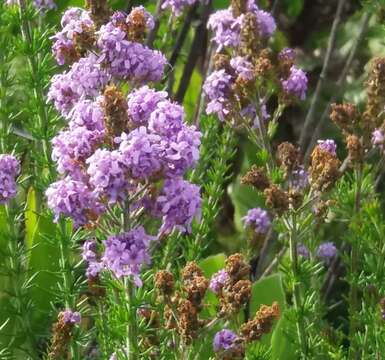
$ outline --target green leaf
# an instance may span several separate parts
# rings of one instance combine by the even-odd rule
[[[288,320],[282,314],[282,318],[278,322],[272,335],[271,342],[271,358],[275,360],[296,360],[297,358],[295,349],[294,344],[291,340],[288,335],[290,332],[290,324]]]
[[[225,264],[226,257],[225,254],[221,253],[216,255],[210,256],[204,259],[199,262],[199,265],[203,271],[205,276],[209,278],[216,272],[224,268]]]
[[[287,9],[287,13],[290,17],[295,18],[299,16],[303,9],[304,5],[304,0],[286,0],[285,3]]]
[[[28,191],[27,198],[27,205],[25,213],[25,228],[26,226],[25,233],[26,231],[25,238],[25,244],[27,249],[29,250],[33,247],[34,237],[38,228],[38,212],[37,203],[36,192],[32,186]]]

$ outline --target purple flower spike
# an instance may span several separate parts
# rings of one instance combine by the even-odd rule
[[[336,154],[337,145],[336,144],[334,140],[330,139],[325,139],[327,140],[318,140],[317,142],[319,147],[325,151],[329,152],[330,153],[335,156]]]
[[[225,270],[221,270],[212,275],[210,282],[209,288],[215,293],[218,294],[225,285],[230,278],[228,273]]]
[[[318,247],[317,252],[317,257],[318,257],[326,262],[330,261],[333,257],[335,257],[337,253],[337,249],[333,242],[325,242]]]
[[[268,213],[264,210],[260,208],[254,208],[249,210],[247,214],[243,219],[246,225],[254,230],[257,234],[261,235],[265,235],[269,230],[271,226],[271,222]]]
[[[159,234],[165,234],[169,233],[174,229],[183,232],[191,232],[191,225],[194,218],[200,218],[201,214],[201,204],[202,200],[200,194],[200,190],[198,186],[181,179],[166,179],[163,189],[156,201],[156,215],[163,218],[163,223]]]
[[[233,347],[238,337],[235,333],[230,330],[226,329],[224,329],[218,332],[217,332],[214,338],[213,345],[214,352],[226,351]]]
[[[114,273],[116,277],[131,276],[137,286],[141,286],[141,281],[139,277],[140,271],[143,265],[150,264],[149,248],[150,244],[155,238],[145,233],[144,228],[140,226],[125,233],[114,236],[110,236],[104,243],[105,247],[105,251],[102,260],[106,267],[108,269]]]
[[[301,100],[305,100],[306,96],[308,80],[305,72],[293,65],[290,70],[290,77],[286,80],[281,80],[282,86],[284,91],[289,95],[296,97]]]
[[[16,182],[16,178],[20,171],[20,164],[18,160],[14,156],[7,154],[0,154],[0,204],[6,203],[11,199],[15,197],[17,193]]]

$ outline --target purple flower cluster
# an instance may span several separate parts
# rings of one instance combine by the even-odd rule
[[[159,102],[163,101],[167,99],[167,92],[163,91],[155,91],[154,89],[150,89],[147,85],[133,91],[129,94],[127,98],[128,110],[128,114],[131,121],[136,125],[147,125],[150,118],[151,113],[155,110]]]
[[[213,344],[213,348],[214,352],[219,352],[228,350],[232,348],[235,344],[235,342],[238,338],[238,337],[235,333],[230,330],[226,329],[223,329],[216,333],[214,337]]]
[[[79,100],[83,99],[96,97],[101,89],[109,82],[109,75],[102,67],[97,58],[94,54],[90,54],[89,56],[82,58],[77,62],[73,64],[68,72],[54,76],[51,81],[51,86],[48,93],[48,99],[53,102],[58,112],[59,112],[64,116],[68,115],[69,112]]]
[[[254,208],[249,210],[247,214],[243,219],[246,225],[254,230],[256,234],[261,235],[265,235],[269,230],[271,226],[271,222],[268,213],[264,210],[260,208]]]
[[[73,325],[78,324],[81,322],[81,314],[78,312],[73,312],[72,310],[68,309],[67,309],[60,313],[65,324],[69,324]]]
[[[224,270],[221,270],[212,275],[210,282],[209,287],[214,293],[218,294],[226,284],[230,278],[229,274]]]
[[[104,114],[100,104],[96,101],[86,100],[81,100],[76,104],[68,115],[69,123],[69,128],[72,130],[76,128],[82,127],[90,131],[97,131],[101,132],[105,131],[104,118]]]
[[[239,17],[234,17],[231,8],[223,10],[220,10],[211,15],[208,22],[208,28],[214,32],[213,41],[218,45],[217,52],[221,51],[224,47],[235,48],[240,44],[240,36],[241,30],[245,16],[242,13]],[[259,32],[260,38],[268,38],[272,36],[276,29],[276,22],[271,14],[258,8],[253,1],[249,1],[247,10],[255,15]]]
[[[97,245],[95,241],[93,240],[86,240],[83,245],[82,257],[85,262],[88,264],[86,272],[87,277],[91,277],[93,278],[97,277],[100,272],[103,268],[103,264],[100,262],[98,262],[97,255]]]
[[[156,214],[163,217],[163,223],[159,233],[164,234],[170,233],[174,228],[182,232],[191,232],[191,225],[194,218],[200,219],[201,213],[201,199],[199,187],[184,180],[176,178],[177,179],[168,179],[166,180],[162,191],[156,201]]]
[[[292,96],[301,100],[305,100],[306,96],[308,81],[306,73],[302,70],[293,65],[290,70],[290,76],[286,79],[282,79],[281,84],[283,89],[286,94]]]
[[[119,278],[125,276],[131,276],[137,286],[141,286],[141,282],[139,275],[142,265],[150,264],[149,248],[150,244],[155,238],[145,233],[144,228],[140,226],[128,232],[114,236],[110,236],[104,243],[105,247],[105,251],[103,255],[102,260],[106,268],[110,270]]]
[[[122,154],[117,150],[112,151],[104,149],[98,149],[92,156],[87,159],[88,168],[87,172],[89,176],[89,182],[99,196],[106,197],[109,203],[114,203],[118,201],[123,200],[127,197],[129,189],[130,189],[126,175],[127,169],[123,161]]]
[[[52,143],[53,147],[52,152],[52,159],[57,162],[57,168],[59,173],[64,174],[68,173],[75,179],[81,179],[83,175],[82,171],[85,165],[86,159],[93,154],[99,144],[100,145],[103,139],[103,132],[97,131],[98,130],[91,131],[83,127],[77,127],[73,129],[60,132],[57,136],[52,139]]]
[[[62,26],[62,30],[53,36],[54,43],[52,49],[54,57],[59,65],[63,65],[71,60],[73,54],[77,53],[76,46],[76,37],[85,32],[94,30],[94,24],[90,16],[89,12],[79,8],[69,8],[63,15],[61,23]],[[42,0],[35,0],[38,1]]]
[[[60,216],[71,217],[74,221],[74,226],[80,226],[88,223],[90,219],[97,217],[104,209],[94,193],[81,181],[72,180],[72,179],[68,177],[51,184],[46,191],[48,205],[53,211],[55,215],[55,221],[59,220]]]
[[[297,245],[297,253],[298,255],[303,257],[307,259],[310,257],[310,253],[308,249],[303,243]]]
[[[239,76],[240,77],[245,80],[252,80],[255,76],[254,71],[253,64],[247,60],[243,57],[238,56],[236,57],[231,59],[230,62],[231,67],[232,67]]]
[[[319,140],[317,141],[318,145],[321,149],[330,153],[335,156],[336,154],[337,146],[334,140],[330,139],[325,139],[327,140]]]
[[[183,12],[185,8],[194,4],[198,1],[196,0],[164,0],[162,4],[162,9],[171,9],[172,12],[174,16],[180,16]]]
[[[102,26],[97,33],[98,37],[97,44],[101,52],[99,62],[105,63],[111,75],[115,77],[140,83],[151,81],[158,81],[162,79],[164,67],[167,61],[165,57],[161,52],[151,49],[140,43],[127,40],[127,34],[120,27],[114,26],[113,21],[107,24]]]
[[[6,203],[11,199],[15,197],[17,193],[16,184],[16,178],[20,172],[20,164],[18,160],[14,156],[7,154],[0,154],[0,204]]]
[[[337,249],[333,242],[326,242],[318,246],[316,253],[318,258],[319,258],[325,261],[325,262],[329,262],[332,258],[336,256],[337,252]]]

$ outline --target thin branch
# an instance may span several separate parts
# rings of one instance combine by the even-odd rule
[[[340,22],[341,18],[342,11],[345,4],[346,0],[339,0],[336,13],[329,38],[326,54],[324,60],[323,65],[315,91],[313,95],[310,107],[306,117],[304,125],[301,134],[299,143],[303,150],[305,149],[308,139],[310,130],[313,125],[313,119],[317,104],[321,93],[328,69],[330,62],[331,56],[335,45],[338,26]]]
[[[362,24],[359,31],[358,35],[349,53],[344,67],[342,71],[340,76],[337,81],[336,86],[337,93],[330,99],[320,119],[314,132],[313,133],[312,138],[307,148],[305,155],[305,161],[306,163],[310,155],[311,150],[313,147],[320,134],[325,121],[330,111],[330,106],[337,98],[341,94],[346,78],[347,74],[350,69],[357,52],[360,44],[366,32],[371,15],[371,12],[365,12],[362,17]]]

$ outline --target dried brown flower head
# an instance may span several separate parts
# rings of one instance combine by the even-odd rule
[[[242,23],[240,39],[239,53],[243,56],[249,56],[253,57],[257,56],[260,46],[260,39],[259,34],[258,23],[256,15],[248,11],[244,16]]]
[[[290,204],[293,209],[299,209],[301,206],[302,205],[304,196],[302,192],[291,189],[288,194],[289,196],[289,200]]]
[[[247,9],[247,0],[232,0],[231,3],[231,5],[232,13],[234,17],[238,17],[242,14],[246,13]]]
[[[105,296],[106,291],[104,287],[102,286],[98,275],[96,276],[88,276],[87,280],[88,282],[88,288],[90,295],[94,298],[100,298]]]
[[[250,185],[254,187],[256,189],[262,191],[269,187],[270,183],[270,182],[266,174],[266,170],[264,168],[253,165],[249,171],[241,178],[241,184],[244,185]]]
[[[174,277],[172,273],[166,270],[159,270],[155,275],[155,287],[159,292],[162,296],[167,296],[171,295],[174,291]]]
[[[246,342],[257,341],[261,338],[263,334],[268,334],[271,330],[273,325],[273,321],[279,318],[279,307],[277,302],[275,302],[270,306],[262,305],[256,314],[253,320],[249,321],[241,327],[241,333],[244,338]]]
[[[108,5],[108,1],[106,0],[86,0],[85,2],[85,6],[90,12],[91,17],[97,26],[98,27],[108,22],[111,14],[111,11]]]
[[[266,197],[266,205],[274,210],[278,215],[282,215],[283,213],[289,209],[289,196],[286,192],[281,189],[276,185],[272,184],[269,188],[265,189],[264,193]]]
[[[267,76],[273,69],[273,65],[271,59],[271,53],[269,49],[263,49],[258,56],[255,61],[255,69],[256,75],[261,76]]]
[[[312,188],[318,191],[322,192],[330,190],[330,189],[339,178],[341,174],[339,170],[340,162],[335,155],[328,151],[323,149],[319,146],[316,146],[311,155],[311,165],[309,169],[310,181]]]
[[[251,280],[240,280],[233,285],[227,286],[223,289],[222,295],[220,299],[220,307],[219,316],[223,317],[227,317],[232,315],[240,311],[243,306],[247,304],[250,299],[251,295]]]
[[[330,117],[333,122],[343,131],[347,133],[352,133],[357,130],[358,122],[358,115],[359,117],[358,111],[355,105],[350,103],[345,103],[343,104],[331,104],[331,110]]]
[[[120,134],[128,129],[128,122],[127,107],[128,109],[127,102],[123,94],[115,85],[111,85],[106,87],[103,94],[102,107],[104,111],[105,117],[105,123],[109,136],[113,138],[120,135]]]
[[[288,142],[283,142],[278,146],[277,151],[277,158],[280,165],[285,172],[286,176],[288,176],[293,170],[299,166],[300,162],[300,153],[299,148]]]
[[[209,282],[205,277],[201,276],[196,276],[184,286],[184,289],[187,294],[187,298],[197,309],[201,309],[202,307],[202,302],[209,284]]]
[[[364,157],[364,147],[360,138],[355,135],[348,135],[346,139],[346,145],[348,150],[348,154],[349,160],[350,165],[354,166],[362,164]]]
[[[226,72],[227,73],[233,75],[234,73],[234,71],[230,64],[230,58],[227,54],[216,53],[213,58],[213,62],[215,70],[225,70]]]
[[[139,41],[143,40],[146,34],[147,26],[146,27],[147,19],[144,9],[139,7],[135,7],[130,13],[127,18],[127,31],[128,39],[134,41]]]
[[[57,322],[53,324],[52,332],[53,332],[49,355],[48,356],[49,359],[60,359],[67,358],[68,354],[68,349],[71,339],[72,334],[73,324],[65,321],[63,312],[59,313]]]
[[[195,261],[190,261],[192,262],[188,262],[184,268],[183,267],[181,274],[182,276],[182,280],[185,284],[189,282],[190,281],[194,280],[195,277],[199,277],[203,276],[203,272],[200,267],[199,267]]]
[[[187,344],[191,343],[192,339],[196,338],[199,329],[202,323],[198,319],[198,312],[196,308],[190,301],[185,299],[181,299],[177,308],[179,320],[178,326],[179,332],[182,336],[184,340]]]
[[[229,274],[231,281],[233,284],[240,280],[249,278],[250,273],[250,269],[251,269],[249,264],[245,262],[244,257],[240,253],[236,253],[229,256],[226,260],[225,265],[226,263],[225,269],[228,274]]]

